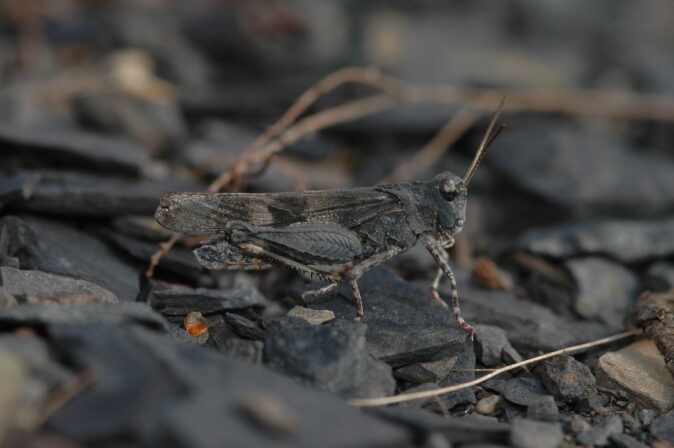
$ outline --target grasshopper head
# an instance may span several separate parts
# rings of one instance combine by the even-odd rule
[[[463,225],[465,220],[465,215],[467,195],[467,188],[462,178],[452,173],[447,171],[436,176],[433,183],[433,195],[437,208],[437,231],[445,238],[450,237],[461,231]]]

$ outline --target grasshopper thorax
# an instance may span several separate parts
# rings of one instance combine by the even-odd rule
[[[436,230],[444,237],[449,237],[454,235],[461,231],[465,220],[465,215],[467,196],[467,188],[462,178],[455,174],[448,171],[437,175],[432,183],[432,192],[433,198],[437,207]]]

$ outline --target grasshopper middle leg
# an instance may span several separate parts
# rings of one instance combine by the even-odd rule
[[[356,301],[356,320],[362,319],[364,312],[363,300],[357,283],[360,278],[365,272],[374,267],[393,257],[403,250],[394,246],[381,253],[375,254],[363,260],[351,268],[346,267],[342,272],[337,274],[331,284],[316,290],[305,291],[302,295],[303,299],[307,295],[321,295],[333,290],[344,277],[347,277]]]

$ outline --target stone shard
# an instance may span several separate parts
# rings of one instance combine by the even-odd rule
[[[534,369],[534,372],[543,383],[547,390],[557,399],[567,402],[575,402],[587,396],[596,391],[596,381],[589,368],[584,364],[577,361],[572,357],[568,356],[559,356],[557,357],[545,360]]]
[[[669,218],[647,221],[625,220],[608,220],[565,225],[543,229],[538,229],[527,232],[519,240],[517,244],[520,249],[553,258],[565,258],[582,255],[602,255],[611,257],[624,263],[632,263],[661,258],[674,254],[674,240],[670,237],[674,231],[674,218]]]
[[[75,300],[79,297],[86,301],[118,303],[118,298],[111,292],[95,284],[80,279],[38,271],[16,269],[4,265],[0,270],[0,281],[6,293],[24,298],[31,297],[38,297],[69,300]]]
[[[364,303],[364,317],[362,322],[367,324],[367,348],[374,356],[387,362],[395,367],[429,359],[432,355],[452,345],[460,343],[467,339],[468,333],[459,328],[450,311],[433,300],[428,293],[401,279],[385,266],[381,266],[367,272],[358,282]],[[351,320],[355,317],[355,308],[348,285],[339,285],[337,292],[312,299],[307,306],[313,309],[330,309],[339,318]],[[309,288],[305,285],[297,292],[301,292]]]
[[[346,397],[370,397],[390,395],[395,391],[395,383],[390,366],[376,359],[368,352],[365,340],[366,326],[361,323],[339,319],[319,326],[313,325],[301,318],[285,317],[269,322],[265,334],[265,342],[264,353],[267,364],[274,369],[320,389],[336,393]]]

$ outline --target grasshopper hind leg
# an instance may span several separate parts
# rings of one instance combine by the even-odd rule
[[[198,248],[193,251],[199,263],[204,267],[211,270],[263,270],[272,268],[274,265],[271,260],[259,255],[246,252],[228,242],[224,237],[218,237],[208,241]]]

